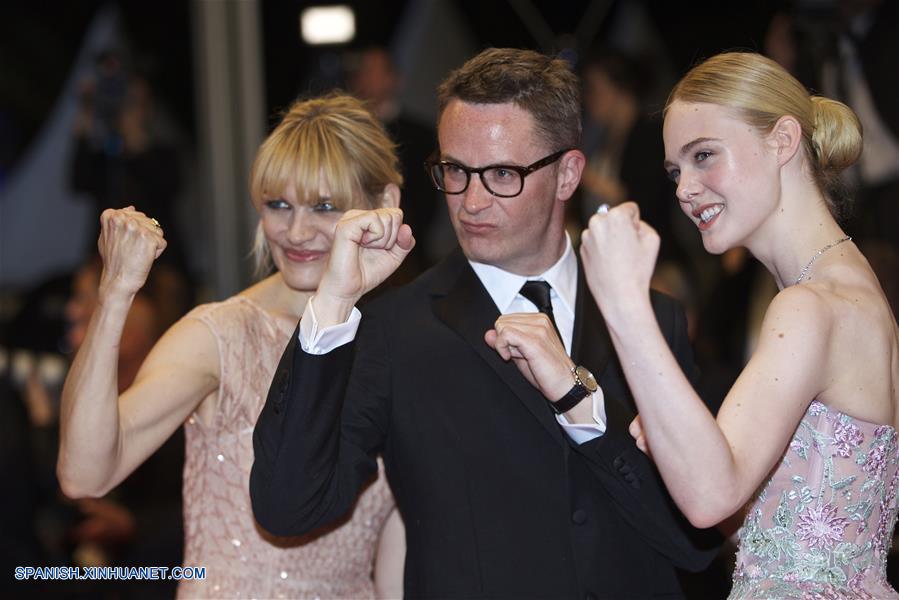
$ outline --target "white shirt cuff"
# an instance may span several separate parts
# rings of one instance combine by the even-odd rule
[[[594,423],[576,424],[569,423],[563,414],[556,415],[556,419],[567,435],[577,444],[582,444],[602,436],[606,430],[606,417],[604,405],[604,396],[601,388],[598,388],[592,395],[591,400],[593,404],[593,417]]]
[[[345,323],[319,329],[317,321],[312,304],[312,298],[310,298],[301,317],[298,337],[302,348],[306,353],[319,355],[328,353],[338,347],[354,340],[361,318],[361,313],[355,306]]]

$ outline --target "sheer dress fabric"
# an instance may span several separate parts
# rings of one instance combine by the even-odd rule
[[[891,426],[872,424],[832,410],[819,401],[813,400],[775,471],[756,499],[739,533],[740,542],[731,598],[833,598],[874,599],[899,598],[886,579],[886,563],[897,515],[897,490],[899,466],[896,430]]]
[[[206,567],[206,580],[181,581],[178,591],[179,598],[373,598],[372,566],[381,529],[394,504],[380,462],[378,478],[362,493],[352,516],[338,527],[314,536],[283,538],[268,535],[254,522],[247,484],[253,460],[252,433],[282,353],[295,329],[278,320],[245,296],[235,296],[226,301],[198,306],[183,318],[202,321],[217,338],[221,377],[218,408],[213,423],[204,423],[195,413],[185,423],[186,452],[184,480],[185,565]]]

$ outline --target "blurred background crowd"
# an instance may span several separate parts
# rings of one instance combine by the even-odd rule
[[[340,88],[366,99],[398,144],[405,179],[402,206],[419,242],[400,275],[409,280],[437,261],[455,245],[441,196],[431,187],[421,163],[435,150],[435,86],[449,71],[488,45],[531,48],[564,56],[583,79],[583,148],[589,162],[568,218],[573,241],[599,204],[636,200],[645,219],[660,232],[663,240],[654,285],[686,304],[705,402],[717,406],[752,350],[759,321],[776,290],[773,278],[740,248],[715,257],[704,253],[696,228],[682,215],[662,166],[661,109],[671,85],[696,61],[728,48],[760,51],[779,62],[812,89],[850,104],[864,124],[866,150],[845,179],[845,192],[856,198],[856,210],[843,216],[846,229],[868,256],[896,312],[899,305],[899,3],[894,0],[809,0],[718,3],[582,0],[549,3],[536,0],[350,0],[329,16],[312,0],[201,0],[162,2],[84,0],[47,6],[38,3],[8,2],[0,9],[0,477],[0,560],[5,574],[17,565],[115,565],[170,566],[180,564],[181,525],[179,461],[183,461],[183,440],[177,433],[152,459],[106,498],[74,502],[62,498],[55,479],[58,397],[68,363],[77,349],[96,300],[100,265],[95,248],[102,209],[131,205],[162,222],[169,245],[132,308],[120,348],[119,385],[124,390],[158,336],[196,302],[224,299],[251,282],[250,250],[255,221],[245,181],[255,149],[293,99]],[[171,594],[167,583],[54,583],[31,583],[43,592],[87,597]],[[698,597],[727,593],[731,557],[725,552],[718,567],[688,585]],[[0,589],[25,589],[4,574]]]

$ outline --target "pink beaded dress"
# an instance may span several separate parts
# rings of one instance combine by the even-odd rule
[[[195,413],[185,424],[186,449],[184,485],[185,566],[206,567],[206,580],[182,581],[177,594],[182,598],[373,598],[374,592],[372,577],[373,561],[381,529],[394,504],[381,468],[378,479],[363,492],[351,518],[339,527],[315,538],[276,538],[259,529],[253,518],[247,484],[253,460],[252,436],[255,423],[263,405],[278,361],[294,329],[275,318],[245,296],[235,296],[225,301],[199,306],[183,318],[201,320],[211,331],[218,342],[221,378],[215,423],[203,423]]]
[[[739,533],[740,540],[731,598],[876,599],[899,598],[886,579],[886,564],[897,514],[897,492],[899,465],[896,430],[890,426],[872,424],[832,410],[817,401],[812,401],[780,463],[755,501]]]

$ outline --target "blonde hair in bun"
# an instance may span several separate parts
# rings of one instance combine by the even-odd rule
[[[812,137],[813,148],[819,153],[816,157],[818,165],[826,173],[837,174],[857,161],[862,151],[862,126],[856,114],[845,104],[822,96],[812,96],[810,100],[814,117],[814,131]]]
[[[789,115],[797,119],[802,129],[803,141],[802,146],[812,175],[819,188],[824,194],[831,212],[837,217],[844,213],[845,199],[838,174],[857,160],[862,150],[862,127],[855,113],[843,103],[819,96],[811,96],[803,85],[773,60],[752,52],[726,52],[712,57],[694,67],[679,81],[670,94],[665,108],[666,112],[674,101],[715,104],[736,110],[741,118],[764,134],[769,133],[780,118]]]

